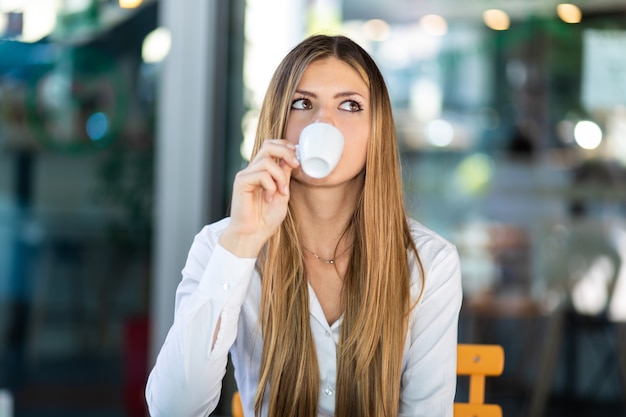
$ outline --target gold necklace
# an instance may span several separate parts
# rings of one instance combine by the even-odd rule
[[[327,264],[334,264],[336,259],[337,259],[347,252],[351,247],[352,245],[349,246],[342,252],[333,259],[329,259],[323,258],[318,255],[314,252],[303,245],[302,246],[303,248],[310,253],[317,259]]]

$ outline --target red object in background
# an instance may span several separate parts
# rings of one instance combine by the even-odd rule
[[[124,373],[125,378],[124,395],[124,399],[126,411],[129,417],[144,417],[148,416],[147,406],[145,400],[144,392],[148,374],[148,359],[149,321],[147,317],[138,317],[127,320],[124,329],[125,366]]]

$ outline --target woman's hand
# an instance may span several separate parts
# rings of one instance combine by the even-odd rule
[[[276,231],[286,215],[289,198],[289,186],[292,170],[300,165],[296,158],[294,145],[285,140],[272,139],[266,140],[254,159],[248,166],[237,174],[234,182],[231,209],[231,219],[229,225],[220,238],[219,243],[225,248],[239,257],[256,257],[265,243]]]

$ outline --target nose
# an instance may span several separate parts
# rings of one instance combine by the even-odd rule
[[[331,105],[324,106],[319,106],[314,116],[313,122],[321,122],[329,124],[335,126],[335,122],[333,113],[333,109]]]

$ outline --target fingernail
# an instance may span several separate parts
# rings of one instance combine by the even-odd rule
[[[289,186],[285,186],[283,189],[283,194],[288,195],[289,193]]]
[[[300,162],[297,158],[293,158],[293,162],[295,165],[299,165],[300,163]]]

